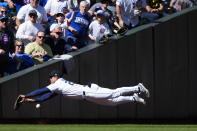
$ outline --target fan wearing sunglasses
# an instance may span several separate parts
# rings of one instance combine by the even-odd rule
[[[53,58],[53,54],[51,49],[50,46],[49,47],[46,43],[45,45],[45,32],[43,31],[38,31],[38,33],[37,33],[35,42],[30,43],[27,45],[26,45],[25,49],[25,53],[30,54],[28,55],[32,55],[31,56],[34,61],[34,63],[35,65],[44,63],[44,62],[49,60],[52,56]]]
[[[66,42],[62,37],[63,31],[61,30],[63,30],[61,26],[58,24],[54,25],[56,24],[53,24],[53,29],[51,31],[50,38],[49,36],[46,40],[46,44],[48,44],[51,48],[54,56],[62,55],[63,54],[67,53],[65,48]]]
[[[18,39],[22,39],[25,45],[25,47],[28,43],[33,42],[35,41],[37,32],[40,30],[44,30],[43,26],[37,22],[38,14],[37,16],[37,11],[35,10],[30,10],[29,13],[29,20],[25,22],[20,25],[19,26],[19,27],[16,33],[16,38]]]
[[[14,73],[22,70],[32,66],[34,65],[34,62],[30,55],[29,55],[25,53],[24,52],[24,45],[23,41],[19,40],[16,40],[15,43],[15,52],[13,53],[10,52],[9,55],[9,59],[8,66],[9,64],[8,74],[12,74]]]

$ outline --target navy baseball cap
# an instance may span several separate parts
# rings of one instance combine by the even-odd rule
[[[56,77],[54,76],[61,77],[62,75],[62,73],[58,70],[54,70],[49,73],[49,78]]]
[[[29,12],[29,16],[32,15],[37,15],[37,14],[36,10],[30,10]]]
[[[64,13],[62,12],[60,12],[56,14],[56,17],[62,16],[65,17]]]

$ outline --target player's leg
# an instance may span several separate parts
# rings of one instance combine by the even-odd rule
[[[89,84],[87,88],[84,88],[85,93],[84,97],[89,99],[107,99],[112,97],[113,91],[113,90],[107,88],[103,88],[96,84],[91,84],[90,86]]]
[[[147,97],[150,97],[150,93],[149,93],[148,89],[146,89],[144,85],[141,83],[137,84],[139,85],[128,87],[124,87],[118,88],[114,90],[113,97],[115,97],[127,95],[131,95],[131,93],[145,93]]]
[[[145,93],[147,97],[151,96],[149,95],[149,91],[142,85],[144,84],[139,83],[138,85],[130,87],[123,87],[115,89],[113,89],[103,88],[95,84],[92,84],[90,88],[84,88],[85,90],[85,97],[91,98],[94,99],[111,99],[121,96],[127,95],[131,95],[131,93],[141,93],[141,92]]]
[[[110,99],[107,101],[107,104],[116,106],[117,105],[127,103],[134,102],[144,104],[146,104],[145,100],[137,95],[135,92],[133,96],[120,96],[116,98]]]
[[[86,100],[97,104],[109,106],[116,106],[120,104],[135,102],[137,103],[146,104],[145,100],[137,95],[135,92],[133,96],[120,96],[115,98],[109,99],[91,99],[87,98]]]

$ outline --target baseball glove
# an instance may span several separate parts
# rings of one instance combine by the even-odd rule
[[[23,98],[19,95],[15,101],[14,106],[14,110],[18,110],[18,109],[23,102],[24,102],[25,98]]]
[[[99,42],[100,43],[106,43],[109,39],[109,37],[107,36],[102,36],[104,37],[100,39]]]
[[[118,30],[117,34],[122,35],[124,35],[128,30],[128,28],[126,27],[122,27],[122,28]]]

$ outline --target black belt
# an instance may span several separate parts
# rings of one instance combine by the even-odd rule
[[[82,96],[83,100],[85,100],[85,95],[86,97],[85,91],[83,91],[83,95]]]

